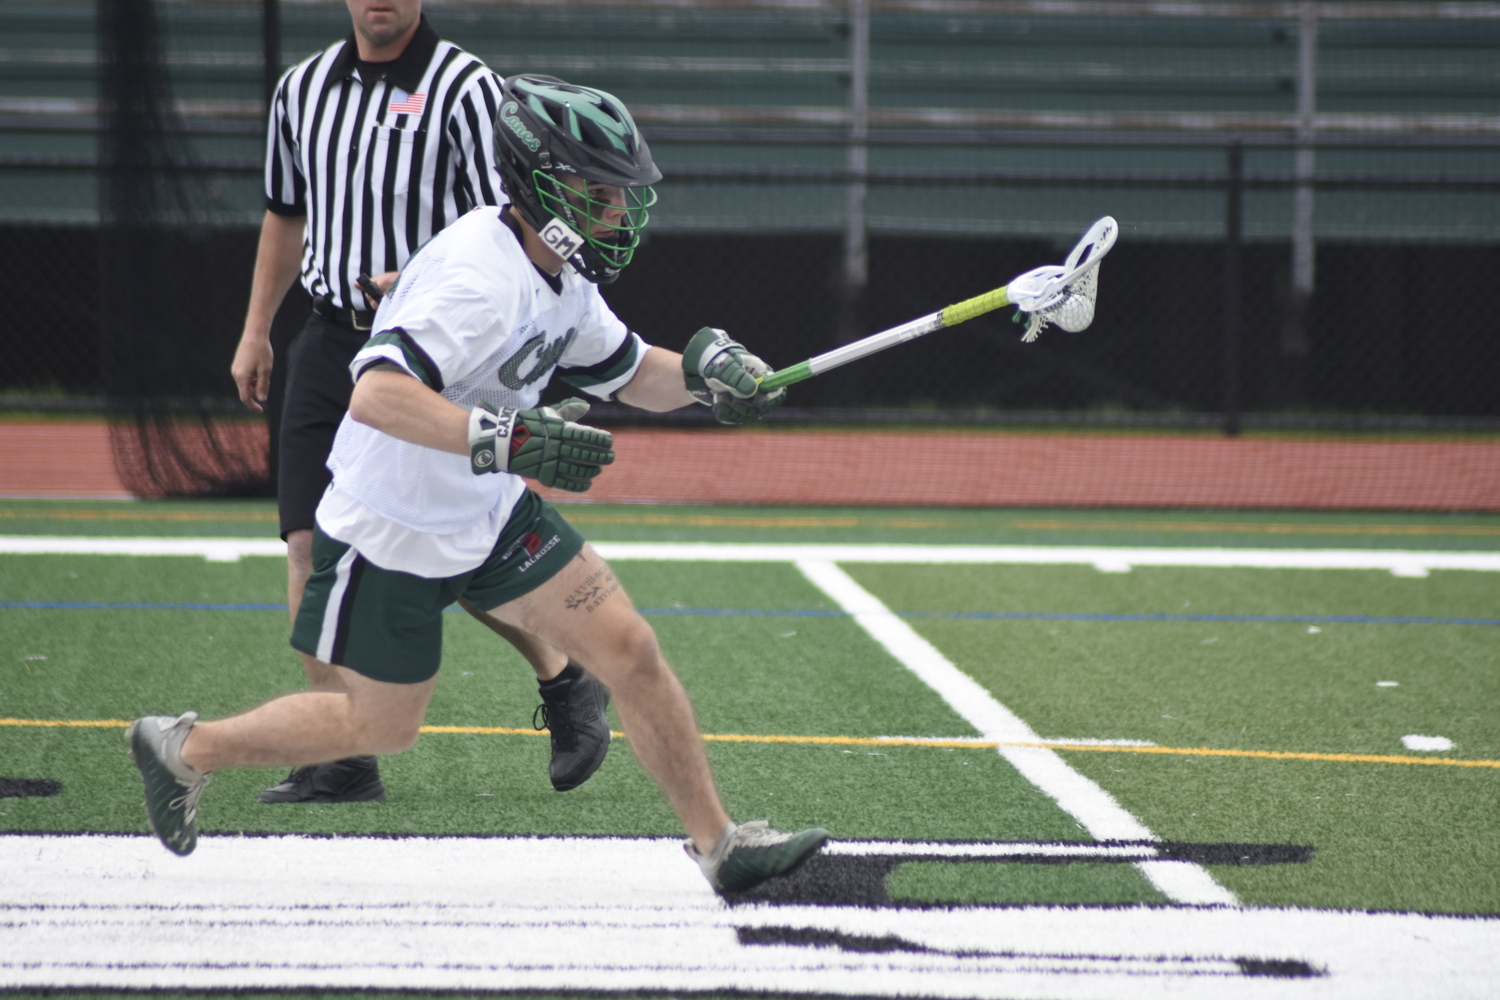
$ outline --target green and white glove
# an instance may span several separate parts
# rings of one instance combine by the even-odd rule
[[[710,406],[719,422],[726,424],[744,424],[756,420],[782,403],[786,395],[785,386],[764,393],[759,387],[759,380],[772,372],[771,367],[721,330],[704,327],[692,337],[681,356],[687,390],[701,403]]]
[[[519,410],[505,407],[497,411],[483,402],[470,411],[468,429],[473,474],[508,472],[539,481],[542,485],[572,492],[587,492],[593,478],[615,459],[610,432],[575,422],[589,410],[589,404],[573,397],[553,407]]]

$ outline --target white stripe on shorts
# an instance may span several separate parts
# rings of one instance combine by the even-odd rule
[[[349,584],[352,566],[360,554],[350,546],[337,563],[335,580],[323,609],[323,619],[316,654],[317,658],[326,663],[332,663],[341,608]]]

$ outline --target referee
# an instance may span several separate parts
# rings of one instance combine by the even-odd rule
[[[280,79],[269,116],[265,178],[267,199],[245,325],[231,369],[242,402],[260,412],[269,395],[273,358],[271,322],[293,281],[299,279],[313,298],[313,311],[291,346],[279,440],[278,501],[281,537],[288,543],[288,606],[294,621],[310,571],[314,512],[331,478],[325,464],[353,388],[349,364],[368,338],[374,307],[359,285],[366,275],[383,291],[414,251],[476,205],[502,205],[507,201],[495,162],[493,126],[501,80],[477,58],[439,38],[421,11],[421,0],[345,0],[354,23],[350,36],[296,65]],[[478,619],[514,644],[538,674],[543,703],[538,710],[552,737],[551,781],[559,791],[578,786],[599,766],[608,749],[607,692],[592,676],[551,646],[470,607]],[[259,796],[263,803],[384,801],[385,791],[374,756],[309,763]],[[301,653],[311,688],[342,691],[337,672]]]

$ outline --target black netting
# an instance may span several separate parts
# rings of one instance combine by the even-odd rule
[[[1189,7],[1129,8],[1110,20],[1063,10],[1026,14],[987,5],[890,0],[871,8],[863,214],[869,279],[857,288],[846,279],[853,6],[833,1],[788,6],[773,0],[674,4],[666,22],[659,0],[587,0],[557,5],[458,1],[429,9],[435,28],[505,73],[549,72],[615,92],[633,109],[666,175],[645,245],[607,297],[623,318],[657,344],[679,348],[700,325],[721,325],[779,367],[970,297],[1042,264],[1059,263],[1090,220],[1109,212],[1121,222],[1120,242],[1102,266],[1095,324],[1078,335],[1050,329],[1028,346],[1005,309],[797,385],[775,421],[1151,427],[1307,434],[1492,435],[1500,424],[1500,345],[1484,294],[1500,267],[1500,163],[1492,69],[1500,25],[1457,9],[1424,21],[1400,5],[1362,5],[1359,18],[1325,19],[1319,36],[1318,112],[1311,226],[1300,232],[1316,249],[1311,299],[1293,300],[1299,19],[1191,16]],[[279,39],[263,34],[268,4],[246,0],[61,0],[7,8],[8,75],[0,82],[0,292],[8,307],[0,406],[110,409],[125,482],[140,494],[233,494],[268,490],[267,422],[239,405],[228,373],[248,297],[257,233],[268,50],[294,62],[348,32],[348,11],[336,2],[286,5]],[[294,292],[272,331],[279,361],[309,303]],[[601,422],[642,419],[601,405]],[[1231,225],[1230,194],[1237,182],[1243,207]],[[700,409],[663,420],[702,422]]]
[[[102,370],[99,363],[98,278],[98,231],[93,226],[8,225],[0,238],[0,295],[7,305],[6,363],[0,373],[0,389],[41,398],[97,398],[103,394]]]
[[[225,274],[246,275],[253,262],[254,241],[209,225],[207,179],[181,138],[182,124],[174,109],[155,8],[151,0],[99,0],[100,76],[100,225],[98,231],[98,314],[102,386],[109,403],[118,470],[126,487],[143,496],[264,493],[269,474],[264,433],[259,423],[225,417],[224,360],[232,354],[236,321],[244,301],[222,294]]]
[[[1226,399],[1224,246],[1131,239],[1128,232],[1101,265],[1097,316],[1089,330],[1074,335],[1049,326],[1034,344],[1021,344],[1022,326],[1007,308],[862,360],[793,388],[795,410],[854,407],[987,412],[997,420],[1024,419],[1028,410],[1083,420],[1221,419]],[[1320,283],[1312,302],[1306,352],[1288,352],[1284,344],[1290,250],[1256,243],[1242,249],[1240,403],[1251,421],[1352,426],[1405,421],[1439,426],[1452,418],[1500,419],[1500,394],[1493,392],[1493,374],[1500,369],[1500,340],[1492,336],[1487,304],[1471,282],[1500,268],[1500,248],[1492,246],[1382,246],[1323,244],[1318,251]],[[1066,250],[1044,241],[877,237],[871,240],[869,285],[851,304],[840,288],[841,246],[834,236],[658,236],[606,295],[621,316],[665,345],[679,348],[699,325],[718,325],[742,337],[776,367],[786,366],[837,346],[846,311],[864,333],[887,328],[980,293],[1042,263],[1060,263]]]

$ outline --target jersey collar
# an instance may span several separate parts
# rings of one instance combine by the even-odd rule
[[[525,240],[519,224],[512,215],[512,209],[507,205],[500,209],[500,219],[514,235],[524,254],[525,250]],[[537,273],[556,294],[561,295],[563,290],[561,272],[557,275],[552,275],[528,259],[528,261]]]
[[[414,35],[401,55],[387,64],[380,78],[387,80],[403,90],[411,92],[419,88],[440,39],[423,13]],[[341,82],[355,76],[358,49],[353,31],[351,31],[327,77],[330,82]]]

